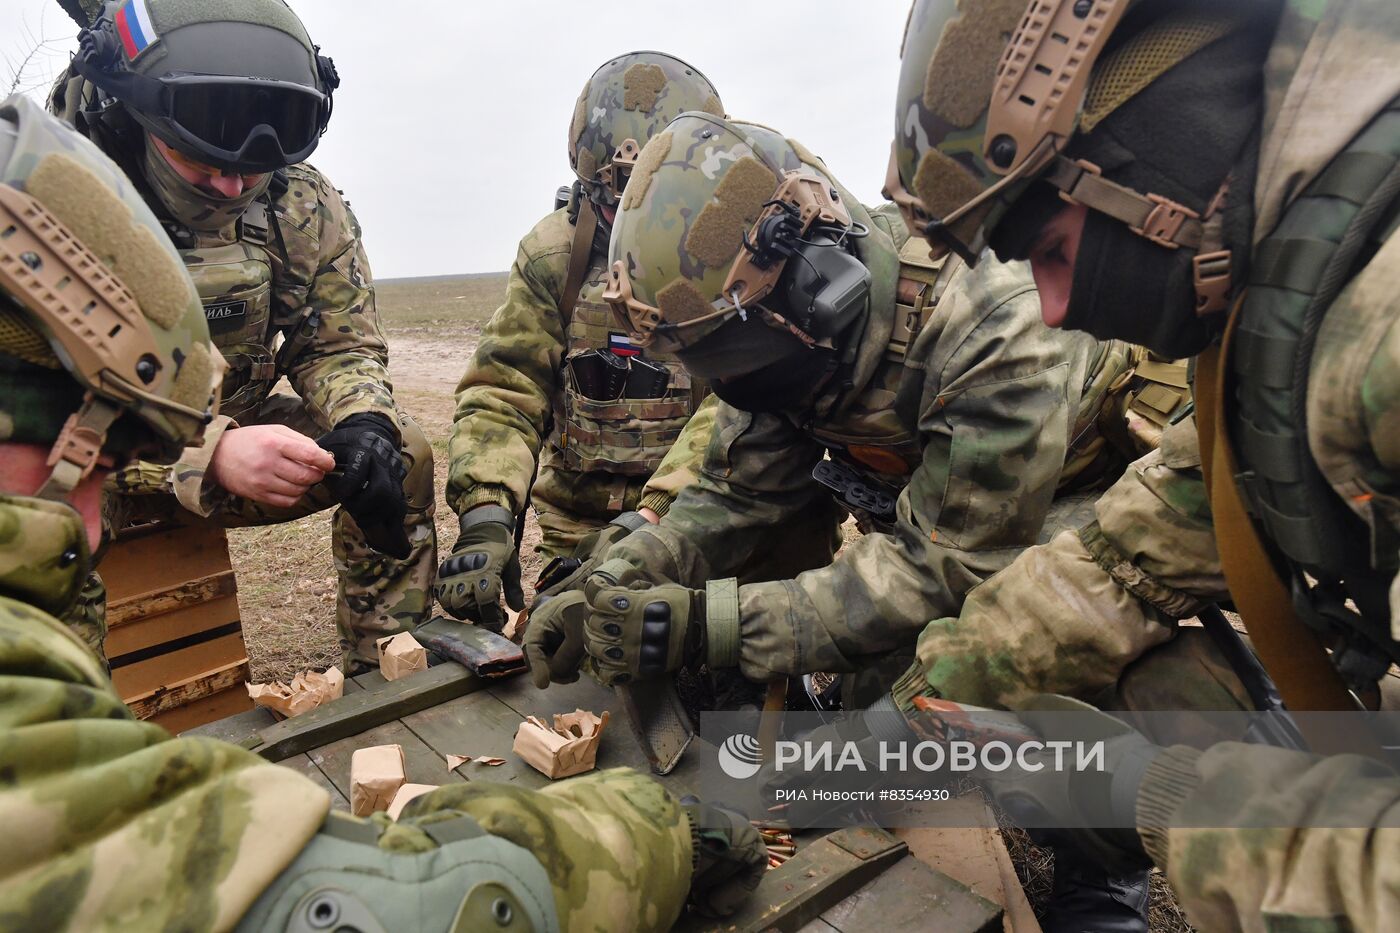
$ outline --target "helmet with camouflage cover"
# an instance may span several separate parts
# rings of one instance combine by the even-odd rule
[[[282,0],[108,0],[82,36],[72,69],[98,88],[97,100],[84,103],[88,121],[112,121],[118,111],[130,115],[145,130],[182,155],[225,171],[251,175],[273,171],[308,159],[327,126],[338,77],[330,59],[320,54],[300,20]],[[93,0],[85,0],[81,11],[85,13]]]
[[[812,346],[844,328],[857,301],[840,301],[840,308],[821,307],[832,315],[814,313],[815,303],[794,309],[787,301],[788,267],[821,270],[825,257],[850,259],[843,269],[860,282],[836,274],[821,279],[868,286],[869,276],[844,247],[845,236],[855,229],[846,197],[818,159],[796,143],[763,126],[729,121],[698,112],[682,115],[649,142],[639,158],[617,216],[610,245],[610,283],[604,297],[638,344],[684,355],[731,320],[768,323]],[[818,246],[803,262],[789,262],[806,245]],[[757,339],[766,328],[745,328]],[[829,239],[817,244],[818,232]],[[841,321],[822,320],[835,314]]]
[[[1241,232],[1230,228],[1247,198],[1227,202],[1229,175],[1252,184],[1251,133],[1258,124],[1259,78],[1275,19],[1267,9],[1199,0],[1057,0],[1027,4],[1024,0],[915,0],[903,44],[894,143],[885,193],[900,205],[911,231],[923,234],[936,254],[951,250],[973,264],[988,245],[1004,260],[1028,258],[1037,232],[1068,205],[1088,210],[1084,234],[1092,249],[1080,270],[1117,270],[1118,281],[1075,289],[1076,313],[1063,323],[1100,336],[1128,339],[1173,357],[1192,355],[1210,338],[1213,314],[1226,309],[1232,288],[1229,247]],[[1133,282],[1156,282],[1171,306],[1118,313],[1160,290]]]
[[[702,111],[721,117],[724,113],[720,99],[710,81],[696,69],[672,55],[653,51],[637,51],[614,58],[597,69],[586,83],[576,103],[568,138],[570,165],[594,203],[615,205],[641,149],[655,133],[685,111]]]
[[[87,140],[21,96],[0,103],[0,381],[0,440],[53,445],[50,461],[53,472],[40,495],[58,499],[86,476],[103,452],[122,460],[137,453],[170,459],[198,440],[213,411],[224,365],[211,345],[201,303],[180,259],[144,202],[120,170]]]

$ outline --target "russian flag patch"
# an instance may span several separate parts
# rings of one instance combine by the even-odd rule
[[[159,39],[147,8],[146,0],[128,0],[118,11],[115,18],[116,27],[128,60],[133,60]]]
[[[631,337],[623,333],[609,332],[608,343],[608,349],[617,356],[636,356],[640,354],[640,348],[636,347]]]

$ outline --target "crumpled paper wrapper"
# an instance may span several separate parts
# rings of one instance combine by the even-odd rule
[[[246,684],[249,695],[256,706],[266,707],[285,718],[293,717],[307,712],[327,702],[341,697],[344,689],[344,676],[338,668],[330,668],[324,672],[308,671],[297,674],[289,684],[278,682],[259,684]]]
[[[387,681],[393,681],[416,672],[427,670],[428,664],[426,649],[409,633],[406,632],[376,640],[378,652],[380,672]]]
[[[387,812],[390,818],[397,821],[404,808],[410,801],[431,791],[438,789],[438,785],[429,785],[408,783],[400,787],[387,808]]]
[[[396,744],[357,749],[351,756],[351,807],[353,815],[366,817],[374,812],[388,809],[400,789],[406,782],[405,766],[402,747]]]
[[[573,713],[555,714],[552,728],[538,717],[529,717],[519,726],[513,745],[514,752],[550,779],[569,777],[592,770],[596,765],[596,757],[602,734],[610,717],[606,710],[601,717],[592,712],[576,709]]]

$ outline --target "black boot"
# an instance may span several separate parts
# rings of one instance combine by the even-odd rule
[[[1067,845],[1055,848],[1055,861],[1053,885],[1042,923],[1043,933],[1148,933],[1149,870],[1114,876],[1087,860],[1076,850]]]

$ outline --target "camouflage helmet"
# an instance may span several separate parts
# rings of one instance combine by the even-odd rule
[[[894,141],[885,193],[899,205],[912,232],[923,233],[936,255],[951,249],[972,264],[987,245],[992,231],[1034,179],[1049,182],[1069,203],[1079,203],[1124,223],[1135,233],[1164,248],[1200,249],[1205,231],[1201,213],[1161,195],[1140,192],[1103,177],[1098,166],[1062,154],[1074,135],[1089,131],[1178,62],[1231,29],[1233,14],[1224,9],[1173,18],[1162,27],[1137,31],[1101,56],[1134,0],[983,0],[914,0],[903,44]],[[1205,283],[1197,270],[1199,299],[1218,306],[1220,282]]]
[[[675,57],[656,51],[637,51],[609,60],[589,78],[577,100],[568,138],[570,164],[579,180],[596,203],[615,204],[625,186],[627,177],[641,150],[653,135],[685,111],[702,111],[721,117],[725,112],[715,89],[701,72]]]
[[[72,69],[99,88],[93,118],[99,118],[114,100],[144,129],[185,156],[229,172],[255,174],[273,171],[308,159],[327,127],[339,78],[330,59],[320,54],[298,17],[280,0],[109,0],[82,35]]]
[[[201,303],[183,264],[142,199],[120,170],[81,135],[18,95],[0,104],[0,374],[8,384],[0,396],[0,439],[54,444],[50,462],[55,468],[44,494],[69,490],[90,471],[100,453],[156,455],[170,459],[199,439],[216,403],[224,362],[211,346]]]
[[[704,113],[687,113],[653,137],[639,156],[614,225],[609,254],[609,282],[603,296],[636,343],[672,353],[693,345],[732,318],[753,312],[783,327],[789,324],[759,304],[772,293],[783,273],[785,257],[766,262],[753,251],[761,224],[793,209],[802,234],[819,224],[849,230],[853,225],[846,198],[817,157],[775,131],[756,124],[733,122]]]

